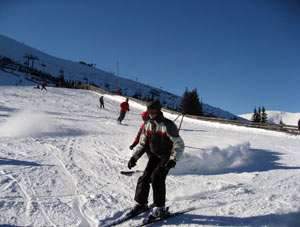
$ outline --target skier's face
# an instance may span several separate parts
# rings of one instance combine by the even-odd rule
[[[148,110],[147,112],[150,118],[151,119],[157,118],[156,117],[158,113],[158,111],[154,109],[152,110]]]

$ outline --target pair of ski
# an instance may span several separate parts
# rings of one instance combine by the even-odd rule
[[[154,223],[166,220],[170,218],[178,216],[186,213],[191,211],[195,209],[195,207],[189,207],[191,208],[184,209],[176,212],[172,212],[172,213],[168,211],[167,214],[162,217],[154,218],[148,219],[150,218],[145,218],[141,223],[135,226],[136,227],[148,226]],[[169,208],[170,207],[167,207],[167,211]]]
[[[195,209],[195,207],[191,207],[191,208],[184,209],[176,212],[169,212],[168,210],[167,214],[162,217],[154,218],[148,219],[150,218],[145,218],[138,224],[134,226],[137,227],[147,226],[157,222],[163,221],[173,217],[181,215],[191,211]],[[109,227],[118,225],[142,214],[154,207],[154,206],[152,203],[151,205],[147,207],[147,209],[142,212],[135,215],[126,215],[126,214],[115,220],[111,222],[104,225],[102,226],[105,227]],[[170,207],[167,207],[167,211],[169,208]]]
[[[129,213],[129,211],[126,211],[124,212],[125,214],[118,218],[104,225],[101,225],[101,227],[109,227],[118,225],[131,219],[140,215],[141,214],[145,213],[146,212],[155,206],[153,205],[155,204],[150,204],[152,205],[149,205],[146,209],[141,212],[138,213],[134,215],[128,215]]]

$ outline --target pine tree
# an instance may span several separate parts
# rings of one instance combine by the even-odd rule
[[[183,95],[182,102],[182,108],[184,113],[192,115],[201,115],[202,113],[202,103],[200,103],[199,98],[197,91],[197,89],[192,90],[194,91],[189,92],[187,88]]]
[[[252,122],[257,122],[257,111],[255,106],[254,111],[252,117]]]
[[[257,121],[255,122],[260,123],[261,121],[261,107],[259,107],[257,115]]]
[[[283,122],[281,118],[279,124],[279,129],[282,130],[283,129],[285,124]]]
[[[267,114],[264,107],[262,107],[261,121],[261,123],[265,123],[263,124],[267,123]]]

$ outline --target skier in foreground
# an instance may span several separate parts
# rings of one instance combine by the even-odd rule
[[[138,180],[135,193],[135,198],[136,204],[130,212],[131,216],[145,211],[147,208],[148,199],[150,188],[150,183],[152,184],[154,208],[148,217],[150,219],[154,219],[166,215],[167,211],[165,207],[166,188],[165,181],[168,173],[171,168],[174,168],[184,150],[184,143],[181,137],[179,136],[177,128],[173,121],[166,119],[161,111],[161,105],[158,99],[150,103],[147,107],[147,112],[150,118],[146,123],[140,137],[139,143],[135,148],[133,154],[128,163],[128,168],[130,169],[135,166],[137,161],[145,152],[149,146],[149,159],[142,176]]]

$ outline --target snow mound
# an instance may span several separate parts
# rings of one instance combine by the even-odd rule
[[[202,151],[197,150],[193,152],[185,153],[174,170],[173,169],[171,173],[175,175],[180,175],[188,173],[211,174],[215,174],[228,172],[229,170],[233,171],[251,166],[254,161],[253,154],[250,148],[250,142],[244,142],[246,143],[236,145],[234,146],[230,146],[224,149],[220,149],[219,147],[213,147],[208,149],[200,150]]]

